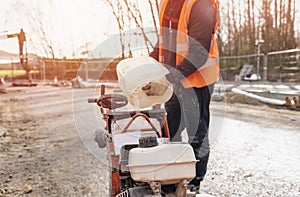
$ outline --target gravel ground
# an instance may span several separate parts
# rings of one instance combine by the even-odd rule
[[[106,163],[103,150],[92,148],[95,144],[91,142],[91,137],[84,138],[78,130],[80,125],[74,116],[74,102],[78,106],[75,110],[82,117],[92,114],[85,104],[85,97],[77,101],[72,96],[72,89],[66,87],[62,88],[54,87],[34,87],[30,88],[9,89],[8,94],[0,94],[0,196],[108,196],[108,176]],[[222,117],[222,122],[217,128],[222,129],[212,147],[208,173],[201,186],[201,192],[221,196],[300,196],[300,144],[300,112],[283,109],[274,109],[264,105],[244,104],[233,102],[224,103],[212,102],[212,116],[217,117]],[[84,95],[86,90],[78,90]],[[99,150],[99,156],[95,155]]]
[[[217,142],[213,144],[207,175],[201,187],[201,192],[219,196],[276,196],[281,197],[300,196],[300,146],[299,142],[300,138],[300,112],[291,110],[271,108],[265,105],[250,105],[237,103],[231,104],[226,105],[226,116],[223,125],[222,130]],[[219,114],[218,103],[213,103],[213,114]]]
[[[26,89],[11,95],[2,95],[0,119],[0,196],[32,196],[36,197],[41,196],[108,196],[108,188],[107,181],[108,177],[107,168],[102,162],[98,162],[92,154],[86,149],[76,131],[72,110],[72,89],[50,88],[36,88]]]

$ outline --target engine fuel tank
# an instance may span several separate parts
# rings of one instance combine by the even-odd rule
[[[130,150],[129,155],[128,166],[133,180],[141,182],[145,182],[149,183],[153,181],[159,182],[162,184],[173,184],[178,183],[184,180],[190,181],[194,178],[196,174],[195,165],[197,161],[195,158],[194,153],[192,148],[189,144],[185,143],[170,143],[157,146],[145,148],[134,148]]]

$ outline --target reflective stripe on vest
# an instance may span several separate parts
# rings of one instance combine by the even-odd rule
[[[159,13],[160,23],[160,27],[159,44],[159,61],[160,63],[164,63],[163,46],[163,35],[162,37],[163,33],[162,31],[163,29],[163,18],[164,12],[166,8],[168,1],[169,0],[161,0],[159,7]]]
[[[205,64],[200,67],[200,68],[189,76],[181,80],[182,85],[186,88],[195,87],[199,88],[216,82],[219,78],[219,59],[218,48],[216,40],[213,33],[211,40],[211,45],[209,53],[208,58]],[[185,0],[182,10],[180,14],[177,32],[176,45],[176,64],[179,65],[181,61],[183,61],[189,53],[189,49],[188,30],[187,26],[189,19],[192,7],[197,0]],[[162,39],[163,19],[163,15],[169,0],[162,0],[160,3],[160,26],[159,51],[159,61],[163,64],[163,43]],[[216,0],[211,0],[216,10],[216,23],[214,29],[215,32],[218,24],[218,5]]]

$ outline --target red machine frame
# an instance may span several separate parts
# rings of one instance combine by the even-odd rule
[[[120,156],[115,154],[115,149],[113,141],[113,134],[112,123],[118,120],[126,119],[130,119],[128,123],[121,132],[125,132],[124,133],[129,131],[128,129],[133,122],[139,117],[144,118],[149,124],[151,128],[144,128],[138,130],[145,131],[155,131],[159,138],[170,138],[166,115],[166,111],[159,106],[161,105],[154,106],[153,109],[136,112],[137,111],[114,111],[113,109],[118,108],[127,104],[127,98],[121,95],[115,94],[105,95],[105,87],[103,84],[101,87],[101,94],[100,98],[92,100],[89,99],[89,103],[90,102],[96,102],[100,108],[100,113],[102,114],[106,124],[105,128],[106,132],[107,153],[107,157],[109,161],[111,174],[110,179],[110,197],[116,197],[121,191],[120,177],[119,170],[119,164]],[[155,119],[159,122],[161,126],[160,131],[153,125],[151,119]],[[114,101],[117,105],[111,105]],[[106,113],[103,108],[104,108],[108,111]],[[121,99],[116,98],[120,97]],[[126,102],[123,101],[126,99]]]

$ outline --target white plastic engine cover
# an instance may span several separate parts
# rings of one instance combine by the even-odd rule
[[[184,143],[171,143],[167,144],[162,144],[158,146],[147,148],[135,148],[130,150],[129,155],[128,166],[133,180],[141,182],[145,182],[149,183],[153,181],[161,182],[159,183],[164,184],[173,184],[178,183],[183,180],[191,180],[195,177],[196,173],[195,167],[196,161],[192,147],[188,144]]]

